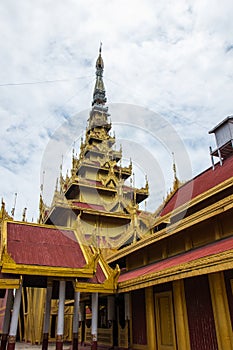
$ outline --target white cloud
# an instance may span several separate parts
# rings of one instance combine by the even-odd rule
[[[233,81],[232,76],[233,56],[232,41],[233,23],[231,14],[233,10],[232,0],[221,0],[221,7],[218,0],[205,0],[155,1],[151,0],[141,1],[95,1],[53,0],[34,2],[27,0],[16,2],[12,0],[3,0],[0,4],[1,51],[0,58],[0,107],[1,129],[0,133],[1,159],[1,175],[0,194],[5,198],[8,210],[12,207],[14,192],[18,192],[17,206],[19,218],[24,206],[28,206],[28,219],[37,217],[38,195],[41,179],[44,153],[51,137],[63,124],[79,112],[90,108],[95,77],[94,66],[98,50],[99,42],[103,40],[103,56],[105,64],[104,79],[109,103],[127,103],[145,107],[159,114],[171,125],[184,144],[191,159],[194,173],[199,172],[210,165],[208,150],[209,144],[214,144],[213,137],[207,135],[208,131],[223,118],[232,113],[232,99]],[[1,86],[8,83],[33,82],[42,82],[48,80],[65,80],[60,82],[29,85],[15,85]],[[168,155],[162,172],[166,179],[171,159]],[[150,130],[157,127],[151,119],[143,128]],[[79,127],[84,126],[89,113],[81,117],[82,121]],[[142,137],[144,147],[148,146],[145,132]],[[52,192],[54,185],[49,181],[48,191]],[[157,150],[155,144],[150,151],[154,156]],[[71,134],[78,137],[82,131],[78,130]]]

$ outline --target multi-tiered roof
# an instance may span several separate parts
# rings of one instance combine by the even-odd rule
[[[132,174],[132,163],[125,167],[121,165],[122,152],[121,148],[117,150],[115,144],[115,137],[111,133],[112,126],[109,118],[108,107],[105,105],[107,100],[103,79],[104,64],[101,53],[101,46],[96,63],[96,81],[94,89],[92,105],[88,121],[88,125],[86,129],[85,140],[81,140],[80,152],[78,158],[73,151],[71,175],[64,178],[61,174],[60,181],[60,191],[56,190],[51,208],[41,219],[45,222],[68,227],[77,225],[90,244],[94,240],[99,247],[106,248],[112,247],[117,248],[127,244],[131,243],[141,237],[147,231],[147,225],[145,222],[145,215],[140,217],[140,212],[137,205],[148,197],[148,183],[146,179],[145,187],[139,189],[130,185],[126,185],[125,182]],[[41,208],[43,213],[43,205]]]

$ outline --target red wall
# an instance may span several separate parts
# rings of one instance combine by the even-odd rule
[[[144,289],[141,289],[136,291],[132,292],[132,328],[133,344],[135,344],[146,345],[147,343],[146,317],[145,302],[145,296]]]
[[[213,312],[212,308],[210,292],[209,288],[208,279],[206,275],[198,277],[191,278],[185,279],[185,291],[187,307],[188,318],[190,338],[191,348],[193,350],[218,350],[217,340],[216,335]]]

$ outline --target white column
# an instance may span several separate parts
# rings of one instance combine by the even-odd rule
[[[18,322],[19,317],[20,307],[22,292],[22,285],[20,285],[19,289],[16,290],[16,292],[14,300],[13,310],[11,320],[9,335],[8,340],[7,350],[14,350],[15,348],[16,338]]]
[[[98,293],[92,293],[92,321],[91,326],[92,340],[93,342],[97,342],[98,323]]]
[[[80,292],[75,292],[74,295],[74,307],[73,324],[73,335],[72,346],[72,350],[78,350],[78,338],[79,320],[79,306],[80,296]]]
[[[65,295],[65,290],[66,282],[64,281],[60,281],[59,292],[59,299],[58,316],[57,333],[57,335],[63,335],[64,331],[64,313]]]
[[[64,281],[60,281],[59,288],[59,297],[58,316],[57,328],[56,343],[56,350],[62,350],[63,348],[63,343],[64,325],[64,312],[65,296],[65,292],[66,282]]]
[[[73,325],[73,333],[78,333],[79,321],[79,306],[80,296],[80,292],[75,292],[74,295],[74,308]]]
[[[10,328],[9,335],[15,337],[17,333],[17,328],[19,315],[21,299],[22,291],[22,285],[20,285],[19,289],[16,290],[12,315]]]

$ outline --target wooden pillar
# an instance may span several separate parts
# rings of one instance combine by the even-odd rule
[[[91,350],[97,350],[97,346],[98,328],[98,293],[92,293],[92,321],[91,325],[92,343]]]
[[[155,317],[154,298],[153,287],[149,287],[145,288],[145,297],[146,311],[146,315],[147,335],[147,343],[148,349],[152,350],[156,350],[156,334]]]
[[[46,296],[45,309],[44,321],[43,328],[43,335],[42,346],[42,350],[47,350],[48,348],[49,331],[50,325],[50,317],[51,307],[52,289],[52,285],[48,285],[47,288]]]
[[[190,348],[189,330],[187,313],[185,296],[183,280],[178,280],[173,282],[173,288],[174,310],[175,316],[176,332],[178,348],[178,349],[183,350],[181,349],[189,350]]]
[[[129,293],[125,293],[124,296],[124,301],[125,315],[125,319],[127,327],[127,348],[130,348],[130,344],[132,343],[132,322],[130,322],[131,318],[131,298]]]
[[[85,304],[86,303],[82,302],[80,304],[80,313],[81,329],[81,335],[80,340],[81,338],[81,344],[83,344],[85,336]]]
[[[15,345],[17,332],[18,320],[19,316],[21,299],[22,291],[22,285],[20,285],[19,289],[16,290],[16,292],[14,302],[12,315],[11,319],[9,335],[8,342],[7,350],[13,350],[15,349]]]
[[[66,282],[64,281],[60,281],[59,290],[59,297],[58,316],[57,330],[56,341],[56,350],[62,350],[63,348],[63,343],[64,325],[64,313],[65,295],[65,290]]]
[[[73,335],[72,346],[72,350],[78,350],[78,337],[79,319],[79,308],[80,296],[80,292],[75,292],[74,295],[74,308],[73,325]]]
[[[231,324],[229,309],[227,297],[226,293],[224,277],[222,272],[215,272],[217,273],[212,273],[208,275],[213,309],[218,345],[219,349],[229,350],[233,350],[233,340]]]
[[[111,337],[112,341],[111,344],[112,348],[115,344],[114,343],[114,335],[117,331],[117,326],[115,320],[115,296],[113,295],[111,295],[107,297],[107,313],[108,327],[111,328],[111,332],[112,332]]]
[[[13,290],[9,289],[8,291],[7,289],[7,298],[5,312],[3,324],[3,330],[1,339],[1,343],[0,350],[5,350],[6,348],[8,336],[10,321],[11,315],[11,311],[13,299]]]

